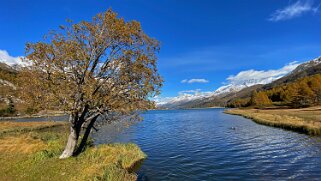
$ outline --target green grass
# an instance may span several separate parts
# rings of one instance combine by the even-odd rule
[[[66,126],[66,123],[47,122],[21,122],[5,121],[1,121],[0,124],[0,137],[9,133],[18,133],[28,132],[36,130],[40,130],[50,128],[64,126]]]
[[[113,181],[132,180],[136,180],[136,174],[132,171],[136,164],[145,159],[146,155],[142,152],[138,146],[134,144],[114,144],[100,145],[96,147],[92,146],[87,148],[85,152],[76,157],[62,160],[58,158],[62,152],[67,136],[66,132],[68,129],[66,125],[57,127],[42,129],[33,129],[28,132],[12,131],[8,134],[4,134],[0,139],[0,180],[108,180]]]

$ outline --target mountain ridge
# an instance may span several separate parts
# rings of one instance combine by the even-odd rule
[[[158,107],[162,109],[183,108],[192,108],[205,107],[222,106],[226,106],[230,102],[238,98],[246,98],[251,96],[252,91],[267,90],[272,88],[278,85],[289,83],[303,77],[321,73],[321,56],[312,60],[304,62],[300,64],[294,69],[288,73],[274,77],[269,77],[261,79],[251,79],[243,80],[243,82],[238,82],[238,84],[233,84],[233,83],[226,85],[220,87],[207,96],[198,98],[197,97],[191,100],[183,100],[176,102],[175,101],[168,104],[164,104]]]

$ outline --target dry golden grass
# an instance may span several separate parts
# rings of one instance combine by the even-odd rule
[[[34,153],[46,147],[46,146],[42,141],[38,139],[34,139],[28,136],[22,135],[18,135],[20,136],[10,136],[0,139],[0,152],[3,153],[23,153],[27,154]]]
[[[258,123],[270,126],[278,127],[305,133],[313,135],[321,135],[321,107],[311,107],[313,108],[297,109],[236,109],[226,110],[225,113],[244,116],[244,117],[249,118]]]
[[[31,122],[27,123],[7,122],[2,122],[0,126],[2,130],[26,130],[24,131],[15,131],[3,133],[0,139],[0,170],[0,180],[78,180],[90,180],[133,181],[137,179],[136,173],[131,172],[137,163],[146,158],[146,156],[136,144],[115,144],[101,145],[97,147],[88,147],[85,152],[74,158],[60,160],[58,157],[62,152],[67,136],[66,131],[68,128],[66,124],[59,123]]]
[[[7,108],[7,104],[4,102],[0,102],[0,109],[4,109]]]
[[[4,122],[0,122],[0,130],[15,128],[19,127],[23,127],[34,128],[46,126],[51,126],[59,124],[63,124],[62,123],[56,122],[20,122],[6,121],[2,121]]]
[[[61,126],[65,125],[67,123],[61,122],[21,122],[5,121],[1,121],[0,124],[0,135],[11,132],[25,132],[29,131],[42,129],[54,127]]]
[[[90,149],[83,155],[90,164],[84,167],[83,174],[85,179],[89,179],[93,176],[99,178],[103,178],[107,180],[121,180],[116,178],[122,178],[125,180],[136,180],[136,174],[130,174],[125,170],[131,170],[137,163],[146,158],[146,155],[141,151],[137,145],[131,144],[112,144],[110,145],[102,145],[98,147],[92,148]],[[116,172],[117,174],[111,173]]]
[[[65,127],[67,124],[64,122],[18,122],[2,121],[0,124],[0,153],[22,153],[29,154],[46,148],[46,145],[43,140],[39,139],[39,137],[35,137],[31,132],[34,131],[38,131],[51,128],[58,127]]]

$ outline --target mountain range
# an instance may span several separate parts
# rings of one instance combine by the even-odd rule
[[[296,64],[292,63],[293,66],[291,67],[293,70],[289,72],[285,71],[281,71],[270,76],[264,77],[256,76],[255,78],[232,81],[227,85],[222,86],[212,92],[209,92],[205,94],[193,95],[187,94],[176,97],[165,102],[161,102],[157,104],[158,108],[163,109],[180,109],[189,108],[212,107],[223,107],[234,100],[238,98],[245,98],[251,96],[252,91],[257,90],[267,90],[279,85],[289,83],[301,78],[312,75],[321,73],[321,57],[305,62],[301,64]],[[241,72],[241,74],[245,72]]]
[[[220,87],[214,91],[210,92],[202,92],[195,91],[194,94],[182,94],[179,96],[166,100],[157,102],[157,107],[160,109],[179,109],[190,108],[213,107],[223,107],[237,98],[245,98],[251,96],[252,91],[267,90],[279,85],[289,83],[301,78],[321,73],[321,57],[300,64],[292,63],[279,71],[271,72],[267,73],[271,76],[261,76],[263,71],[256,71],[252,70],[240,72],[240,73],[233,77],[229,77],[230,82],[226,85]],[[20,65],[9,65],[0,61],[0,87],[7,87],[15,90],[15,85],[11,82],[19,70]],[[243,76],[243,74],[252,74],[255,76]],[[6,96],[0,95],[0,100],[3,100]],[[234,77],[252,77],[250,78],[236,78]]]

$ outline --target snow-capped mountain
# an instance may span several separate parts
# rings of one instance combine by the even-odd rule
[[[264,85],[272,82],[284,76],[285,75],[280,75],[282,76],[276,76],[264,78],[258,79],[251,79],[245,80],[242,82],[234,83],[230,83],[230,84],[219,87],[218,89],[214,91],[212,95],[216,96],[219,95],[229,93],[237,92],[245,88],[260,84]]]
[[[171,98],[167,98],[160,101],[156,101],[158,106],[161,107],[168,107],[166,108],[172,107],[176,107],[183,104],[187,103],[191,101],[200,100],[208,98],[215,96],[218,96],[231,93],[238,92],[248,87],[249,87],[260,84],[267,84],[272,82],[282,77],[268,77],[270,78],[262,79],[250,79],[238,84],[233,83],[219,87],[219,88],[212,92],[201,92],[194,94],[182,94],[176,97]]]
[[[311,76],[316,74],[320,74],[321,72],[321,57],[320,57],[304,63],[303,63],[298,66],[292,72],[273,82],[264,86],[265,89],[268,89],[281,84],[291,82],[296,80],[307,76]]]
[[[213,96],[213,92],[201,92],[196,90],[194,93],[180,93],[180,95],[176,97],[171,97],[159,99],[156,98],[155,100],[157,104],[158,107],[175,107],[178,105],[180,105],[191,101],[198,100],[205,98],[207,98]]]
[[[17,66],[19,66],[17,65],[23,66],[27,65],[25,61],[24,63],[22,60],[23,58],[22,56],[14,57],[10,56],[8,52],[4,50],[0,50],[0,62],[3,63],[8,64],[6,65],[12,67]]]
[[[165,98],[161,99],[156,99],[157,106],[163,108],[172,108],[181,107],[189,102],[194,101],[201,101],[212,97],[216,97],[229,94],[231,93],[238,92],[246,88],[256,85],[261,84],[263,85],[268,84],[285,76],[292,71],[297,68],[300,64],[296,62],[292,62],[279,69],[263,71],[251,70],[242,71],[235,75],[232,75],[227,78],[228,84],[224,85],[213,91],[207,92],[196,91],[192,92],[190,91],[184,94],[180,94],[176,97]]]
[[[245,88],[250,87],[254,85],[261,84],[266,84],[272,82],[272,81],[277,79],[278,78],[273,78],[269,80],[252,79],[248,80],[247,80],[242,83],[236,84],[230,84],[219,87],[218,89],[214,91],[212,95],[219,95],[228,93],[237,92]]]
[[[317,58],[307,62],[303,63],[296,68],[292,73],[297,73],[303,71],[304,71],[310,68],[315,67],[321,64],[321,57],[319,57]]]

